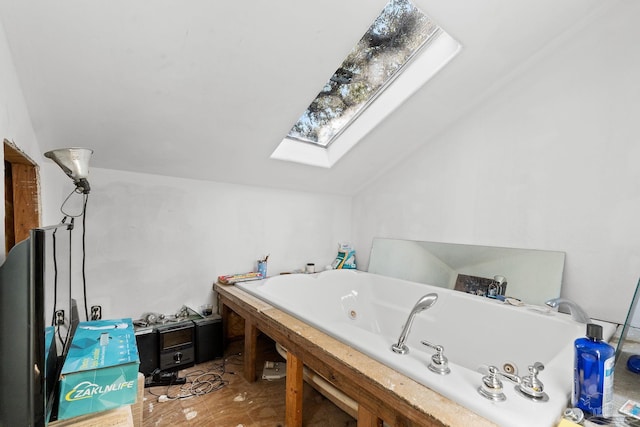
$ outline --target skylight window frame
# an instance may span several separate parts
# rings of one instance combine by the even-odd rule
[[[327,145],[322,145],[302,139],[294,138],[287,135],[280,143],[271,155],[272,159],[290,161],[329,169],[390,114],[426,83],[454,58],[462,48],[461,44],[438,26],[437,31],[418,48],[401,67],[367,102],[356,114],[331,140]]]
[[[342,133],[346,131],[369,107],[373,103],[379,98],[395,80],[401,76],[405,69],[410,66],[416,56],[420,55],[423,50],[427,49],[431,42],[437,38],[443,31],[440,27],[436,27],[432,35],[421,44],[419,48],[412,52],[406,61],[400,66],[396,72],[387,79],[384,83],[358,110],[350,120],[348,124],[339,129],[337,133],[325,144],[317,143],[293,136],[288,135],[286,138],[300,142],[322,147],[326,149],[330,147],[332,143],[338,139]]]

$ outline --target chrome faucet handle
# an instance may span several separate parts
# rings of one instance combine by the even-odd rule
[[[488,366],[488,374],[482,377],[482,383],[478,390],[479,394],[488,399],[494,401],[502,401],[506,400],[506,396],[503,391],[503,386],[502,382],[498,376],[501,376],[513,382],[520,383],[520,379],[517,375],[509,374],[508,373],[499,371],[497,367],[493,366]]]
[[[451,370],[448,366],[448,359],[444,355],[444,347],[440,345],[436,345],[425,340],[421,341],[421,343],[426,346],[436,350],[436,353],[432,355],[431,359],[431,363],[428,365],[428,369],[435,373],[442,375],[450,374]]]
[[[544,364],[537,362],[528,367],[530,375],[523,377],[521,381],[516,387],[516,391],[523,396],[531,400],[545,402],[549,400],[549,398],[546,392],[544,392],[544,386],[537,376],[540,371],[544,370]]]

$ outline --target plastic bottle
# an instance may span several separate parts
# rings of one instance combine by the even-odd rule
[[[586,338],[580,338],[575,341],[574,380],[572,402],[573,406],[579,408],[588,414],[609,417],[613,415],[613,387],[615,352],[614,348],[602,340],[602,328],[599,324],[587,324]]]

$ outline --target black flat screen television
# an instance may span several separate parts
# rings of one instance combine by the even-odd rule
[[[75,327],[78,323],[77,310],[71,296],[72,264],[71,244],[72,240],[72,225],[62,223],[54,226],[31,230],[29,237],[12,248],[0,269],[0,350],[2,354],[0,365],[0,427],[27,426],[41,427],[47,425],[57,399],[55,394],[58,375]],[[64,312],[64,321],[57,322],[55,312]],[[45,330],[49,326],[48,340],[51,345],[45,343]]]

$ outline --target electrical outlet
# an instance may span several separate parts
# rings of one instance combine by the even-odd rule
[[[64,323],[64,310],[56,310],[55,313],[55,321],[56,325],[63,325]]]
[[[99,320],[103,317],[102,316],[101,306],[97,305],[93,305],[95,306],[91,306],[91,320]]]

